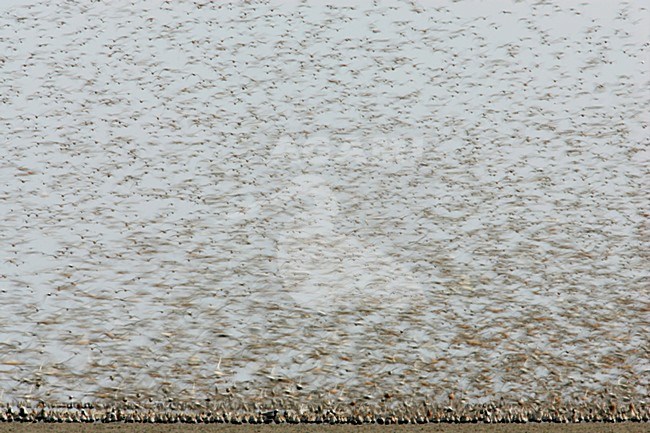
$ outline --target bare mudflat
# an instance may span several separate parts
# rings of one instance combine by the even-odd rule
[[[471,424],[460,425],[448,424],[404,426],[380,426],[376,425],[354,426],[345,425],[341,426],[326,426],[302,425],[298,426],[276,425],[244,426],[222,425],[156,425],[134,424],[65,424],[0,424],[0,433],[45,432],[112,432],[145,433],[172,432],[217,432],[221,433],[240,432],[258,432],[262,433],[283,432],[308,433],[371,432],[377,431],[386,432],[402,432],[406,433],[421,432],[467,433],[471,432],[484,433],[500,432],[519,433],[553,433],[557,432],[576,433],[646,433],[650,427],[649,423],[624,423],[614,424],[598,423],[576,424],[511,424],[505,425]]]

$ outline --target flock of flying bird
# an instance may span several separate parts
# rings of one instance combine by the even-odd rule
[[[326,404],[408,409],[418,401],[455,406],[525,401],[538,407],[597,404],[646,407],[650,393],[649,177],[649,17],[643,3],[475,2],[429,7],[413,2],[375,2],[363,6],[179,1],[99,2],[35,2],[0,9],[0,279],[0,401],[136,404],[228,404],[251,409]]]

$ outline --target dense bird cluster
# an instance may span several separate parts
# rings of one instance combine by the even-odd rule
[[[507,405],[495,403],[460,407],[455,405],[433,406],[425,404],[416,407],[412,406],[396,409],[360,407],[352,408],[335,405],[320,405],[314,406],[302,405],[298,408],[275,409],[262,411],[243,407],[220,407],[216,405],[210,408],[162,406],[147,408],[140,406],[126,405],[105,407],[101,405],[81,404],[56,407],[40,406],[32,409],[23,405],[7,407],[0,415],[0,422],[87,423],[160,423],[219,424],[373,424],[388,425],[392,424],[467,423],[521,423],[650,422],[650,406],[645,404],[638,408],[631,404],[620,408],[612,404],[565,407],[548,406],[543,408],[523,404]]]
[[[650,231],[648,107],[650,103],[648,12],[643,2],[580,3],[572,2],[470,2],[431,7],[414,2],[377,1],[364,6],[178,1],[154,2],[36,2],[0,7],[0,300],[0,400],[11,402],[134,404],[215,402],[255,415],[254,405],[290,410],[324,401],[349,409],[363,405],[396,414],[412,401],[462,405],[515,404],[520,400],[551,414],[559,400],[582,410],[596,404],[643,407],[650,394]]]

